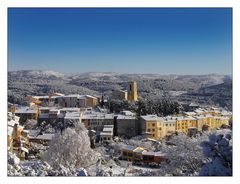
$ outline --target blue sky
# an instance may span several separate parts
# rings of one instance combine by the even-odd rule
[[[135,8],[130,8],[126,9],[116,8],[107,9],[101,8],[62,8],[49,8],[45,9],[35,8],[9,8],[8,13],[8,70],[23,70],[34,69],[51,70],[68,73],[99,72],[142,73],[179,74],[205,74],[210,73],[231,74],[232,70],[232,10],[229,8],[218,8],[214,9],[208,8],[194,8],[186,9],[182,8],[178,9],[174,8],[145,8],[141,9]]]

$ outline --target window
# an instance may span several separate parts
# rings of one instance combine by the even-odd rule
[[[129,88],[131,92],[132,90],[132,85],[130,83]]]
[[[153,134],[153,137],[155,137],[155,134]]]
[[[168,126],[168,124],[165,125]]]
[[[155,123],[152,123],[153,128],[155,125]]]
[[[158,129],[161,131],[161,128]]]
[[[156,129],[152,129],[153,133],[155,130]]]
[[[152,130],[149,129],[146,131],[150,132]]]

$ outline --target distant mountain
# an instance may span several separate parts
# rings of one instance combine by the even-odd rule
[[[224,108],[229,110],[232,111],[232,81],[227,80],[223,83],[206,87],[203,87],[194,92],[189,92],[185,94],[179,96],[180,101],[182,99],[186,100],[190,99],[191,102],[195,102],[200,104],[209,105],[213,105],[221,107],[225,107]]]
[[[8,72],[8,95],[15,100],[15,97],[20,98],[26,95],[43,95],[52,92],[61,92],[66,94],[73,93],[86,94],[99,95],[103,94],[109,95],[113,90],[120,89],[127,89],[127,82],[135,80],[137,81],[139,95],[143,98],[164,98],[167,94],[169,97],[173,96],[176,100],[180,94],[196,93],[200,94],[198,90],[213,86],[219,87],[221,86],[215,86],[225,83],[231,83],[232,81],[231,77],[226,75],[211,74],[205,75],[171,75],[149,74],[122,74],[110,72],[90,72],[79,74],[65,74],[53,71],[33,70],[25,70],[21,71],[16,71]],[[228,89],[224,90],[228,93]]]
[[[23,71],[18,71],[8,72],[8,98],[9,102],[22,104],[21,103],[23,102],[23,98],[28,95],[47,95],[54,92],[58,92],[66,94],[72,94],[74,93],[83,94],[98,95],[98,92],[89,89],[81,86],[77,86],[75,85],[69,84],[69,80],[67,75],[57,72],[52,71],[30,70],[25,70]]]
[[[44,71],[46,70],[23,70],[19,71],[14,71],[8,72],[8,76],[11,77],[19,77],[19,78],[23,77],[27,78],[25,77],[30,77],[35,79],[39,78],[46,79],[53,79],[64,78],[65,74],[64,74],[57,72],[48,70]]]
[[[117,89],[126,89],[126,82],[136,80],[138,84],[138,91],[141,93],[154,93],[158,94],[161,90],[167,91],[171,90],[172,91],[186,91],[197,90],[203,87],[220,84],[227,80],[228,76],[224,75],[218,75],[214,74],[208,75],[170,75],[148,74],[128,74],[106,73],[88,73],[82,74],[72,76],[68,83],[80,86],[83,86],[93,90],[100,91],[98,90],[108,93],[112,90]]]

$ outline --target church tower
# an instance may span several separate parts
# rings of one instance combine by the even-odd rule
[[[137,85],[136,81],[132,81],[134,82],[129,82],[128,85],[128,100],[131,101],[137,101],[138,100],[137,89]]]

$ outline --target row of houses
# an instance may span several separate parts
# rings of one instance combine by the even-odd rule
[[[98,98],[91,95],[86,95],[72,94],[66,95],[59,93],[54,93],[44,96],[30,96],[26,97],[26,101],[29,105],[30,106],[34,106],[32,107],[39,105],[43,106],[68,107],[75,107],[82,108],[91,107],[93,108],[97,106],[98,104],[99,99]]]
[[[229,125],[229,123],[232,118],[232,113],[227,111],[220,110],[215,108],[207,108],[203,109],[199,108],[192,112],[187,112],[181,115],[177,116],[158,117],[157,115],[150,115],[140,116],[138,119],[133,112],[128,111],[124,111],[119,114],[112,114],[90,111],[83,113],[81,117],[81,122],[84,123],[86,128],[90,130],[94,130],[97,132],[101,132],[106,125],[113,125],[114,129],[113,133],[115,137],[116,136],[120,136],[131,137],[141,134],[147,134],[151,138],[159,140],[167,136],[177,132],[182,132],[191,136],[192,135],[205,130],[211,131],[215,129],[219,128],[224,125]]]
[[[199,108],[191,112],[185,112],[182,114],[177,116],[159,117],[156,115],[148,115],[137,117],[136,118],[135,114],[129,111],[122,111],[120,114],[108,113],[102,110],[101,109],[97,111],[90,108],[78,108],[74,107],[70,108],[50,107],[40,107],[37,109],[32,109],[28,108],[22,109],[17,109],[15,114],[20,117],[20,122],[23,122],[27,119],[36,119],[40,125],[42,121],[51,122],[63,122],[67,124],[69,122],[79,122],[83,123],[88,130],[93,130],[97,132],[98,136],[103,130],[105,125],[113,125],[114,129],[113,133],[115,137],[116,136],[120,136],[131,137],[144,133],[149,135],[150,137],[158,140],[163,138],[176,132],[182,132],[191,135],[199,131],[207,130],[211,131],[211,130],[219,128],[223,125],[228,125],[233,113],[227,111],[216,109],[218,108]]]
[[[26,122],[26,120],[31,119],[36,120],[40,123],[44,121],[50,122],[55,121],[62,121],[69,116],[67,116],[67,114],[72,113],[78,114],[79,117],[81,112],[90,111],[93,109],[91,108],[83,108],[69,107],[65,108],[57,107],[37,107],[39,108],[33,107],[18,107],[20,108],[16,108],[16,109],[14,112],[15,115],[20,117],[19,122],[22,123]]]
[[[151,115],[141,116],[140,119],[141,132],[147,134],[152,138],[159,140],[173,133],[178,132],[182,132],[191,136],[199,132],[207,130],[210,131],[219,128],[224,125],[229,125],[229,123],[232,118],[232,114],[231,112],[223,111],[213,108],[209,108],[211,109],[196,109],[195,111],[191,112],[184,112],[182,116],[177,116],[159,117],[155,115]]]

